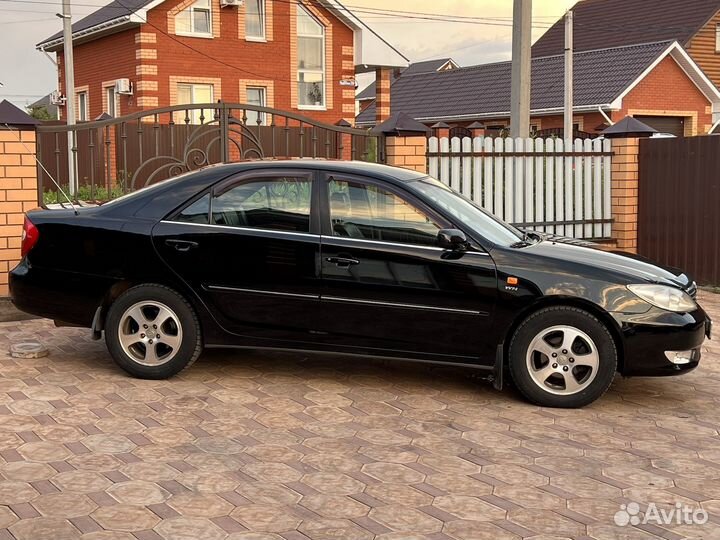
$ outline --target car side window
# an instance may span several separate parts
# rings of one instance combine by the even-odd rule
[[[210,194],[208,193],[187,206],[176,215],[173,221],[176,221],[189,223],[208,224],[209,216],[210,198]]]
[[[330,215],[334,236],[371,240],[437,246],[437,235],[441,227],[422,211],[418,209],[396,194],[379,186],[355,181],[333,179],[328,183]]]
[[[308,178],[288,177],[283,176],[260,178],[241,182],[224,191],[213,195],[211,211],[211,224],[235,227],[244,227],[301,232],[310,232],[311,182]]]

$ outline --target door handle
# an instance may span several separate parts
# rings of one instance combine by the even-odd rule
[[[330,263],[343,268],[352,266],[360,264],[359,260],[353,258],[339,257],[327,257],[325,260]]]
[[[177,251],[182,252],[187,252],[192,249],[197,248],[199,244],[193,241],[169,239],[164,242],[169,246],[172,247]]]

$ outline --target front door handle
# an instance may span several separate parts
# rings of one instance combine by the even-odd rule
[[[199,244],[193,241],[169,239],[164,242],[169,246],[172,247],[177,251],[182,252],[187,252],[192,249],[197,248]]]
[[[359,260],[353,258],[339,257],[327,257],[325,260],[330,263],[335,265],[339,267],[348,267],[360,264]]]

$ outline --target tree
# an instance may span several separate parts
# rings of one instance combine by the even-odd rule
[[[32,107],[32,106],[27,107],[28,114],[32,117],[38,120],[44,121],[49,120],[56,120],[48,111],[46,105]]]

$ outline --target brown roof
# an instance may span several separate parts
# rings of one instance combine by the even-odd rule
[[[720,9],[720,0],[582,0],[573,7],[574,17],[574,47],[576,51],[582,51],[636,44],[672,40],[686,46],[688,42]],[[564,51],[564,22],[562,17],[532,46],[532,55],[536,57],[560,54]]]

